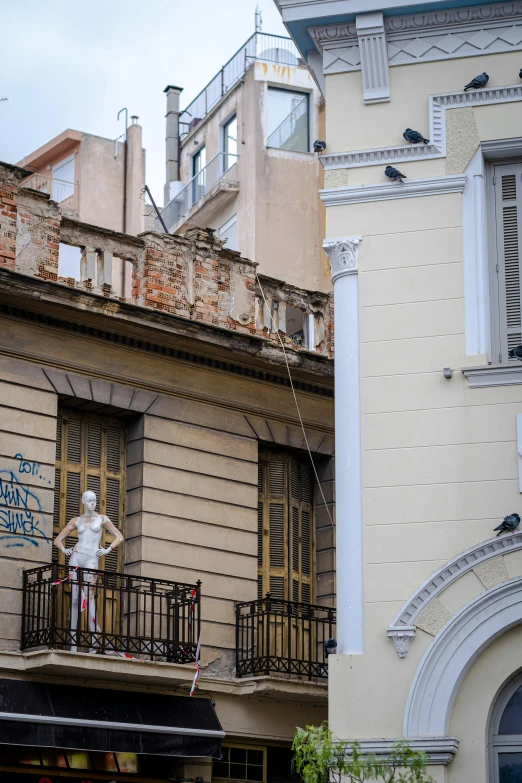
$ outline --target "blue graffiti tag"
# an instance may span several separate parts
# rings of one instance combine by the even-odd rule
[[[11,535],[0,536],[0,540],[9,542],[5,547],[20,546],[28,544],[38,547],[39,543],[37,537],[48,539],[41,527],[42,515],[41,503],[36,494],[25,485],[19,482],[12,470],[0,470],[0,532],[6,532]]]

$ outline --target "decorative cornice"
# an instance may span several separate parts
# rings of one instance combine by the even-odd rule
[[[505,365],[464,368],[460,371],[468,378],[470,388],[482,388],[496,386],[505,386],[522,384],[522,364],[518,364],[511,366]]]
[[[406,626],[390,626],[387,630],[388,637],[393,641],[396,650],[400,658],[404,658],[409,649],[410,644],[416,632],[416,628],[413,626]]]
[[[405,198],[463,192],[467,179],[465,175],[452,175],[439,177],[410,180],[403,183],[387,183],[327,189],[320,190],[321,199],[326,206],[333,206]]]
[[[358,268],[358,246],[362,238],[360,237],[349,237],[330,239],[325,239],[323,243],[323,248],[330,261],[332,278],[332,282],[345,275],[357,274]]]
[[[392,638],[400,656],[404,657],[396,646],[394,635],[401,629],[408,634],[415,626],[415,620],[434,598],[438,597],[446,588],[478,565],[495,557],[522,549],[522,530],[509,534],[499,536],[477,544],[464,552],[458,555],[432,574],[425,582],[421,584],[400,609],[388,629],[388,636]]]
[[[443,736],[439,737],[403,738],[400,740],[398,738],[364,739],[357,740],[364,755],[372,754],[381,757],[390,758],[393,747],[398,741],[405,741],[412,750],[427,754],[427,763],[430,765],[446,765],[450,764],[458,749],[459,741],[456,737]]]
[[[460,91],[433,95],[429,96],[429,136],[431,143],[427,145],[399,145],[395,147],[378,148],[335,153],[325,153],[319,157],[325,170],[399,163],[406,161],[424,160],[445,157],[446,153],[446,120],[445,113],[447,109],[522,101],[522,83],[503,87],[492,87],[473,92]]]
[[[450,26],[458,26],[471,24],[480,25],[491,24],[503,20],[512,21],[517,18],[522,18],[522,1],[505,3],[493,3],[454,9],[441,9],[436,11],[415,13],[406,15],[387,17],[385,25],[388,33],[395,33],[413,30],[417,32],[424,30],[430,31],[444,29]]]

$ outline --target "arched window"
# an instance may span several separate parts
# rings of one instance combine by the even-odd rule
[[[501,693],[493,709],[490,722],[490,740],[489,744],[490,766],[490,783],[522,783],[522,673],[518,675],[508,682]]]

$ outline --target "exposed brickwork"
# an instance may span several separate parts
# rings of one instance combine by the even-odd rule
[[[0,169],[0,265],[6,267],[15,269],[16,237],[17,205],[16,198],[18,194],[19,186],[19,177],[13,172],[8,169]]]
[[[256,264],[223,247],[223,242],[209,229],[189,229],[181,237],[147,232],[136,238],[84,224],[61,216],[58,206],[47,195],[18,186],[24,172],[0,164],[0,263],[14,270],[119,301],[119,294],[105,281],[96,282],[96,259],[114,256],[132,263],[132,290],[129,302],[161,312],[242,334],[261,337],[278,346],[282,342],[292,350],[308,350],[331,356],[333,344],[333,312],[330,295],[296,288],[274,279],[256,275]],[[84,279],[76,282],[72,277],[58,277],[59,242],[83,248]],[[314,326],[313,346],[305,345],[303,339],[292,337],[285,328],[285,314],[292,309],[302,311],[304,320],[311,318]],[[266,317],[260,285],[268,302],[272,317]]]

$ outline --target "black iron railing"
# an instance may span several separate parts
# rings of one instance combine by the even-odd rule
[[[327,677],[327,657],[324,645],[325,641],[335,637],[335,608],[271,598],[269,593],[266,598],[251,602],[236,604],[236,672],[238,677],[276,674],[293,675],[310,679]]]
[[[200,583],[189,585],[160,579],[53,564],[24,571],[23,578],[22,649],[46,648],[88,652],[96,652],[125,657],[135,657],[179,663],[194,662],[200,631],[200,614],[201,592]]]

